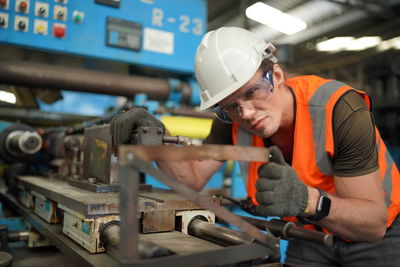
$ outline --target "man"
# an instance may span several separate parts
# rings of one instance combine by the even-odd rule
[[[246,181],[248,196],[256,206],[256,211],[262,216],[281,216],[291,220],[299,220],[309,228],[331,232],[338,237],[333,247],[327,248],[304,241],[293,240],[289,242],[287,253],[287,263],[309,266],[366,266],[400,266],[400,221],[398,214],[400,210],[400,178],[399,173],[375,127],[370,112],[370,100],[366,94],[337,81],[323,79],[316,76],[301,76],[287,80],[274,55],[274,46],[256,38],[253,34],[243,29],[230,27],[209,32],[204,36],[196,54],[195,71],[201,90],[201,109],[213,108],[219,119],[214,120],[211,132],[204,143],[264,146],[271,147],[271,158],[269,163],[263,165],[252,163],[242,167],[242,173]],[[219,169],[223,163],[217,160],[182,162],[158,162],[159,167],[183,182],[199,190],[204,186],[213,173]],[[162,126],[161,122],[155,119],[142,109],[136,108],[124,114],[112,122],[111,128],[114,141],[116,145],[129,141],[129,131],[139,126]]]

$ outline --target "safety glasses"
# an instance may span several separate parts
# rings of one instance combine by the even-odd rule
[[[227,124],[232,124],[233,120],[241,116],[241,105],[237,104],[237,100],[241,99],[247,102],[252,102],[262,100],[268,101],[272,95],[274,87],[273,82],[272,70],[263,73],[259,80],[255,85],[239,96],[237,97],[233,103],[223,106],[218,105],[214,106],[213,110],[216,115],[218,119]]]

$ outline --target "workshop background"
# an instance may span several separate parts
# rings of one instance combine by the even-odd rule
[[[400,138],[397,132],[400,122],[400,0],[268,0],[264,1],[232,0],[0,0],[0,175],[3,179],[0,186],[0,250],[5,253],[0,255],[0,262],[6,264],[13,256],[14,266],[70,266],[72,262],[87,266],[117,266],[121,261],[114,242],[102,240],[118,225],[118,179],[107,126],[112,118],[133,106],[142,106],[162,121],[173,136],[187,137],[164,141],[181,145],[188,141],[199,145],[209,132],[213,113],[198,111],[200,90],[194,75],[194,57],[197,46],[205,32],[225,26],[245,27],[278,47],[278,59],[290,76],[313,74],[342,81],[358,89],[366,91],[372,98],[374,119],[397,165],[400,166]],[[204,191],[211,195],[222,194],[237,200],[246,196],[237,162],[229,161],[208,183]],[[183,226],[187,213],[194,208],[171,197],[175,209],[173,217],[169,211],[163,211],[162,218],[149,212],[141,211],[142,234],[171,231]],[[230,255],[233,262],[220,260],[219,265],[255,260],[259,255],[253,255],[248,258],[234,258],[235,248],[210,257],[225,259]],[[170,188],[152,176],[141,173],[140,182],[154,188]],[[156,254],[165,246],[170,253],[185,238],[168,238],[171,244],[164,243],[152,251]],[[208,223],[216,220],[206,209],[195,215],[209,218]],[[172,217],[173,221],[170,228],[160,223],[151,224],[157,219],[166,220]],[[201,259],[205,252],[190,259],[182,257],[180,264]],[[159,200],[156,196],[146,196],[158,203],[170,203],[165,199]],[[285,241],[281,245],[281,260],[284,259]],[[236,207],[229,208],[236,213],[246,215]],[[145,242],[154,242],[155,237],[147,236]],[[206,243],[201,249],[209,248],[216,246]],[[145,135],[142,143],[150,142]],[[98,194],[106,194],[113,194],[110,198]],[[89,208],[95,206],[99,209],[95,212]]]

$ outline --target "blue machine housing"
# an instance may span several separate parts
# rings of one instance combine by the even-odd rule
[[[6,23],[0,26],[0,43],[22,46],[44,50],[135,64],[147,67],[189,74],[193,74],[195,51],[206,29],[207,10],[205,0],[71,0],[8,0],[5,5],[0,6],[0,19],[5,19]],[[17,23],[22,20],[26,25],[24,29],[19,28]],[[24,11],[20,9],[21,1],[28,5]],[[39,7],[46,10],[39,15]],[[58,13],[66,13],[59,17]]]

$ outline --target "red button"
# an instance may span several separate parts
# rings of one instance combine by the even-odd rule
[[[0,0],[0,5],[6,5],[7,1],[8,0]]]
[[[58,26],[54,26],[53,31],[55,37],[61,38],[65,37],[66,30],[65,27]]]
[[[23,1],[21,2],[20,2],[19,6],[20,10],[25,10],[27,7],[27,3]]]

